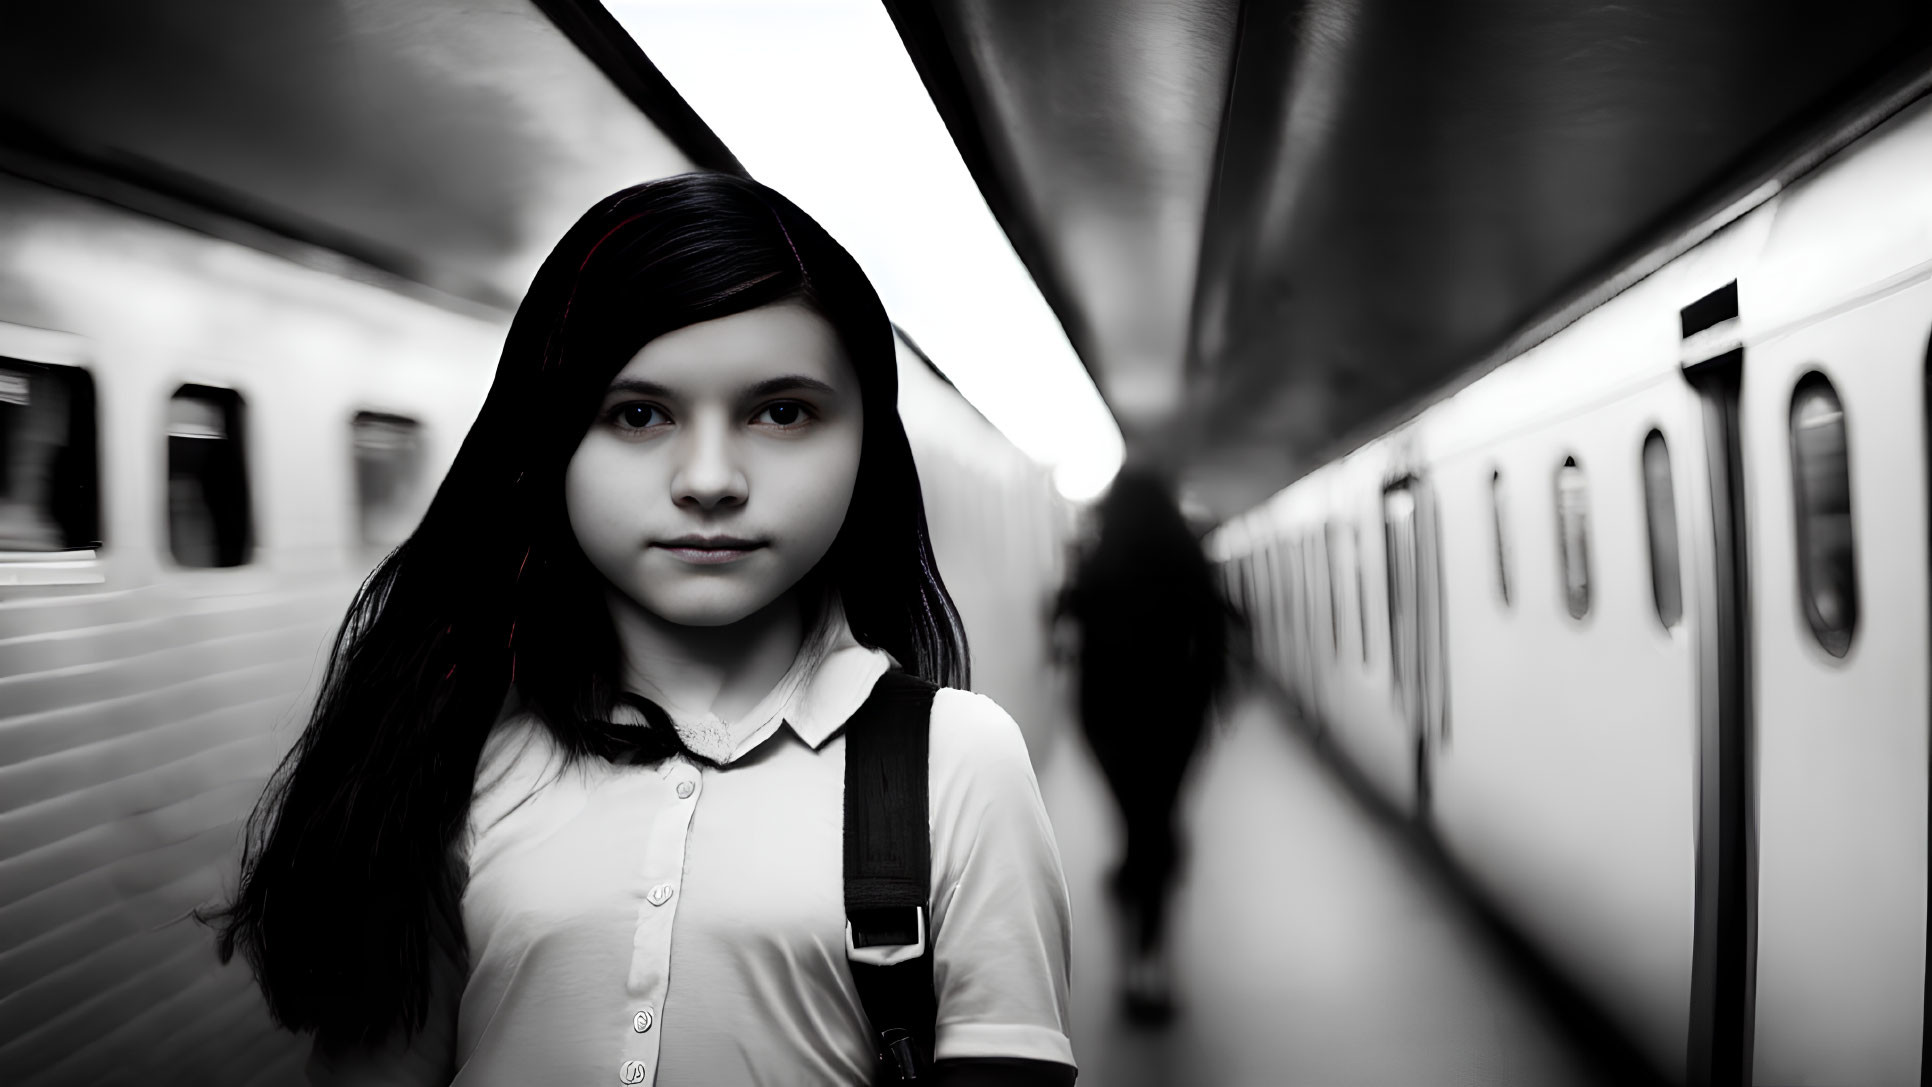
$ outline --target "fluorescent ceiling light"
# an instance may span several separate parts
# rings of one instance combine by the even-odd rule
[[[977,409],[1027,455],[1050,467],[1061,493],[1078,501],[1095,496],[1113,479],[1125,453],[1119,427],[962,162],[882,4],[868,0],[606,0],[609,9],[663,74],[755,177],[781,191],[820,221],[864,266],[890,313]]]

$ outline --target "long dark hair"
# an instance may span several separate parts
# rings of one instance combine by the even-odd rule
[[[794,203],[754,181],[723,174],[688,174],[627,188],[597,203],[569,230],[542,265],[513,320],[489,395],[417,530],[365,580],[341,624],[311,721],[271,780],[250,821],[238,895],[215,919],[224,962],[238,950],[251,962],[276,1022],[291,1030],[313,1030],[328,1049],[376,1044],[396,1026],[413,1033],[427,1020],[431,945],[438,930],[461,932],[459,902],[465,876],[452,851],[465,828],[481,751],[512,689],[571,757],[590,756],[620,697],[621,653],[596,574],[567,527],[563,474],[613,376],[654,336],[787,298],[804,301],[836,328],[861,383],[864,425],[860,466],[844,527],[810,579],[837,591],[858,641],[889,652],[910,672],[943,686],[967,684],[965,631],[933,561],[915,463],[898,413],[894,335],[875,290],[850,255]]]

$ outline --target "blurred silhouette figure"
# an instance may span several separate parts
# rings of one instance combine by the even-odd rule
[[[1125,855],[1111,875],[1109,888],[1124,921],[1123,1008],[1132,1021],[1158,1025],[1173,1016],[1172,975],[1166,948],[1167,910],[1182,856],[1174,815],[1182,780],[1202,736],[1212,701],[1226,681],[1230,611],[1197,540],[1166,483],[1149,469],[1124,468],[1098,506],[1098,534],[1060,595],[1056,616],[1074,619],[1079,631],[1079,705],[1082,729],[1121,811],[1126,831]]]

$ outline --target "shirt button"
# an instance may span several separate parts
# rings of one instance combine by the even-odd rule
[[[633,1029],[639,1033],[644,1033],[650,1030],[654,1022],[653,1010],[647,1007],[635,1014],[633,1021]]]
[[[661,906],[673,896],[674,888],[670,883],[662,883],[651,888],[646,898],[651,904]]]
[[[695,790],[694,784],[689,781],[682,781],[677,785],[676,790],[677,796],[682,799],[690,797]]]
[[[629,1085],[641,1083],[645,1077],[645,1067],[643,1062],[633,1060],[624,1062],[620,1069],[620,1079],[622,1083]]]

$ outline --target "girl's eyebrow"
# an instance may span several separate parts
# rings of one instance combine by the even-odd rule
[[[787,391],[810,391],[829,396],[837,396],[837,390],[828,383],[803,375],[793,374],[780,376],[756,383],[747,390],[747,398],[756,398]]]
[[[830,396],[837,396],[837,389],[825,382],[799,373],[766,379],[751,386],[744,392],[747,400],[788,391],[811,391]],[[670,388],[658,383],[638,378],[622,378],[612,382],[607,389],[607,395],[614,393],[625,393],[662,398],[671,398],[674,394]]]
[[[624,378],[612,381],[606,391],[606,395],[614,393],[627,393],[662,398],[671,398],[671,390],[667,387],[657,383],[635,378]]]

